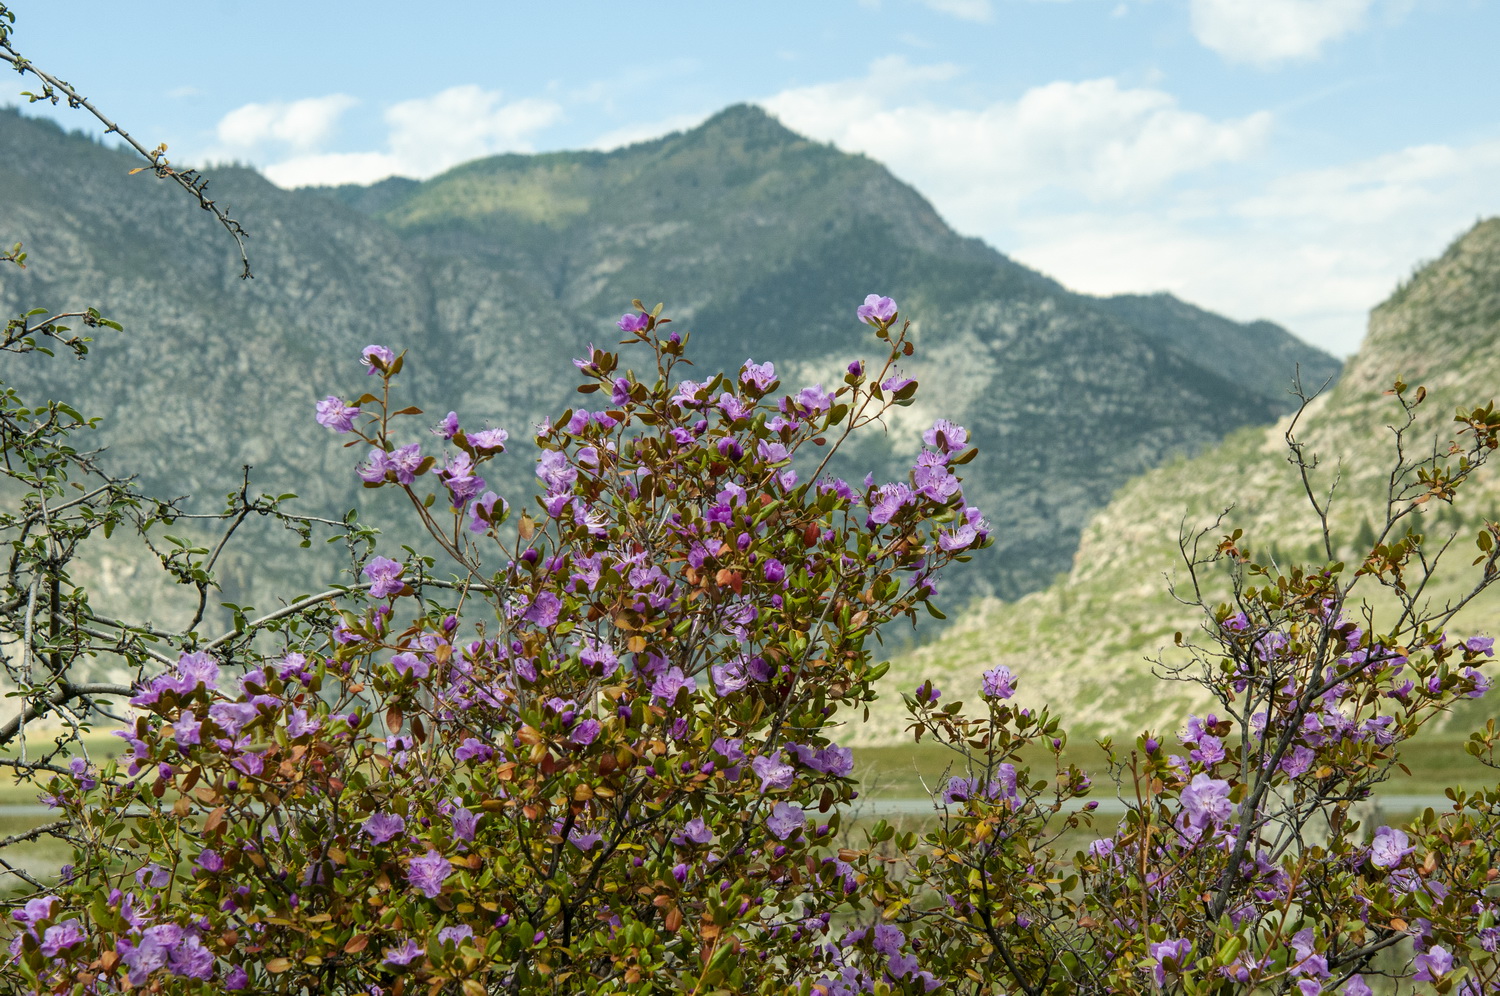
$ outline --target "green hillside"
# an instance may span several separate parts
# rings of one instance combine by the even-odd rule
[[[1069,573],[1050,587],[1012,604],[988,599],[966,614],[937,642],[897,661],[887,679],[889,691],[908,690],[929,676],[952,697],[976,698],[982,670],[1004,663],[1022,678],[1018,699],[1029,704],[1051,703],[1075,732],[1132,735],[1145,727],[1176,729],[1187,712],[1205,705],[1196,686],[1153,678],[1150,659],[1183,660],[1185,654],[1172,646],[1175,632],[1197,633],[1201,620],[1171,596],[1167,579],[1183,577],[1179,532],[1209,527],[1226,507],[1230,510],[1212,540],[1238,526],[1251,547],[1283,564],[1326,560],[1314,546],[1320,530],[1285,451],[1286,420],[1273,428],[1243,428],[1197,458],[1175,460],[1131,481],[1089,522]],[[1383,499],[1394,456],[1388,425],[1401,411],[1384,392],[1398,376],[1429,391],[1408,441],[1408,457],[1447,444],[1455,407],[1487,403],[1500,383],[1500,218],[1479,223],[1372,312],[1368,337],[1337,385],[1313,403],[1297,433],[1323,461],[1313,476],[1319,493],[1334,489],[1332,528],[1340,557],[1358,557],[1356,543],[1384,521]],[[1500,518],[1500,468],[1487,468],[1453,508],[1436,501],[1423,506],[1415,524],[1432,550],[1457,533],[1445,584],[1426,592],[1435,605],[1473,586],[1473,539],[1481,518]],[[866,743],[901,742],[901,705],[889,694],[859,736]],[[1454,621],[1458,633],[1500,631],[1500,596],[1491,590]],[[1479,699],[1445,724],[1454,731],[1468,728],[1493,712],[1493,704]]]

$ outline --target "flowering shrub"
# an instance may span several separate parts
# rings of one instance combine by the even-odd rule
[[[481,478],[486,462],[511,458],[504,429],[467,426],[453,412],[438,423],[439,453],[406,433],[421,413],[390,401],[406,356],[372,345],[362,356],[375,391],[318,404],[317,421],[370,447],[358,471],[368,487],[399,487],[459,573],[441,588],[415,563],[371,558],[337,626],[243,664],[192,650],[136,691],[124,765],[80,766],[50,790],[84,837],[59,887],[18,909],[10,948],[16,977],[33,990],[161,988],[171,991],[552,991],[784,991],[788,982],[838,970],[833,917],[866,907],[852,853],[838,851],[842,806],[855,797],[852,751],[836,743],[837,726],[871,700],[882,672],[868,643],[880,625],[926,606],[939,569],[989,541],[978,511],[965,505],[956,470],[975,456],[961,427],[938,421],[906,482],[852,484],[823,475],[830,456],[852,432],[911,400],[917,385],[894,368],[913,349],[889,299],[873,296],[860,311],[885,350],[877,368],[851,362],[838,386],[782,391],[772,363],[747,362],[734,376],[683,379],[685,340],[640,306],[618,323],[650,372],[640,378],[603,349],[577,360],[583,396],[608,401],[538,427],[536,473],[545,492],[532,509],[514,509]],[[937,983],[914,965],[908,975],[920,991]]]
[[[1218,700],[1218,712],[1187,718],[1175,753],[1166,738],[1147,731],[1128,751],[1104,744],[1125,813],[1118,827],[1069,857],[1049,845],[1093,821],[1089,776],[1061,760],[1066,739],[1056,719],[1008,704],[1017,681],[1004,667],[983,676],[984,714],[966,719],[958,702],[942,706],[929,683],[908,698],[916,732],[951,746],[967,775],[953,778],[942,797],[940,827],[922,842],[899,840],[894,861],[881,868],[855,862],[925,967],[963,992],[1344,993],[1435,991],[1473,996],[1500,991],[1500,789],[1449,791],[1450,812],[1427,811],[1406,827],[1360,825],[1358,807],[1399,762],[1399,749],[1440,712],[1490,690],[1494,640],[1487,636],[1451,637],[1445,629],[1459,610],[1486,592],[1497,575],[1497,524],[1485,523],[1476,537],[1479,571],[1468,593],[1449,604],[1429,605],[1424,594],[1447,545],[1395,527],[1427,500],[1451,500],[1498,444],[1500,420],[1492,405],[1457,413],[1461,440],[1441,456],[1397,465],[1385,528],[1356,570],[1334,561],[1322,506],[1329,564],[1281,570],[1256,561],[1238,529],[1200,558],[1188,543],[1189,597],[1204,609],[1208,642],[1199,648],[1178,637],[1194,659],[1171,674],[1197,681]],[[1035,779],[1017,760],[1029,744],[1049,748],[1059,760],[1050,779]],[[1234,596],[1221,604],[1206,599],[1206,575],[1213,566],[1228,567]],[[1493,720],[1467,743],[1468,752],[1493,767],[1497,730]],[[1358,597],[1371,583],[1384,587],[1391,611],[1380,613]],[[1425,392],[1394,388],[1410,425]],[[1289,435],[1295,465],[1311,467]]]
[[[272,656],[232,642],[232,659],[193,649],[135,689],[124,765],[73,760],[48,789],[78,846],[60,881],[12,910],[9,986],[18,991],[120,991],[541,992],[1068,993],[1373,992],[1391,978],[1471,996],[1496,990],[1498,790],[1451,793],[1453,811],[1400,826],[1360,827],[1353,809],[1397,762],[1400,746],[1454,701],[1489,690],[1490,637],[1448,638],[1444,626],[1497,575],[1496,525],[1478,535],[1480,579],[1461,602],[1432,611],[1417,600],[1434,567],[1417,535],[1394,528],[1426,496],[1450,501],[1496,445],[1500,420],[1491,407],[1459,413],[1465,445],[1402,473],[1385,529],[1363,564],[1280,570],[1257,563],[1237,531],[1188,564],[1194,585],[1215,565],[1229,567],[1233,599],[1203,605],[1209,638],[1188,675],[1218,697],[1220,711],[1187,719],[1176,754],[1153,732],[1107,756],[1127,812],[1118,827],[1069,856],[1056,843],[1096,820],[1090,775],[1064,760],[1066,737],[1057,718],[1011,705],[1018,677],[1002,666],[983,675],[978,717],[927,682],[908,698],[915,734],[951,746],[961,769],[937,794],[938,828],[921,838],[879,822],[852,847],[841,812],[856,796],[852,752],[836,741],[885,673],[867,643],[879,626],[928,604],[937,571],[989,541],[955,471],[975,456],[963,428],[938,420],[906,481],[853,485],[822,474],[841,442],[915,393],[894,365],[912,350],[890,300],[872,296],[859,311],[886,349],[877,373],[851,362],[840,386],[781,391],[773,364],[747,361],[734,377],[680,378],[687,343],[656,312],[632,311],[618,325],[651,365],[643,380],[602,349],[577,360],[583,396],[609,400],[537,427],[536,508],[514,509],[484,483],[484,464],[511,457],[507,431],[440,419],[437,451],[402,431],[422,414],[390,400],[406,356],[372,345],[362,357],[375,391],[318,403],[317,422],[370,447],[357,471],[368,486],[400,488],[459,574],[442,582],[427,559],[368,558],[333,628],[289,628]],[[1399,612],[1381,629],[1372,609],[1352,616],[1357,585],[1389,585]],[[1058,759],[1049,778],[1037,778],[1023,757],[1038,745]],[[1493,764],[1493,723],[1469,748]]]

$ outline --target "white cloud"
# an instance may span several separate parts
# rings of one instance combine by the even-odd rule
[[[1173,95],[1157,89],[1123,87],[1112,79],[1052,83],[1029,90],[1018,99],[968,110],[915,101],[911,95],[926,84],[951,78],[958,70],[951,66],[913,66],[898,56],[877,61],[866,78],[785,91],[761,102],[790,127],[849,150],[868,153],[933,197],[953,224],[964,231],[990,230],[1040,194],[1058,192],[1099,202],[1137,199],[1184,174],[1248,157],[1264,143],[1272,118],[1264,111],[1241,119],[1217,121],[1179,107]]]
[[[1434,258],[1476,218],[1476,204],[1482,213],[1500,213],[1493,177],[1500,164],[1500,138],[1465,147],[1419,146],[1341,166],[1281,175],[1261,189],[1215,205],[1186,197],[1152,212],[1036,216],[1018,221],[1012,254],[1075,288],[1101,294],[1162,289],[1242,320],[1268,316],[1333,353],[1352,353],[1364,335],[1367,311],[1386,297],[1419,260]]]
[[[506,102],[501,93],[470,84],[449,88],[430,97],[407,100],[390,106],[383,115],[387,130],[386,149],[332,153],[322,148],[339,116],[356,102],[341,94],[284,104],[250,104],[229,113],[219,122],[218,135],[223,148],[215,150],[216,157],[248,157],[263,164],[264,175],[284,188],[314,184],[368,183],[394,175],[426,178],[464,161],[498,153],[532,151],[531,136],[555,122],[562,114],[559,104],[529,97]]]
[[[1193,33],[1199,42],[1229,60],[1267,67],[1286,61],[1316,57],[1324,45],[1360,28],[1374,0],[1191,0],[1191,21]]]
[[[269,144],[281,144],[297,149],[315,148],[329,137],[339,117],[359,102],[355,98],[340,93],[321,97],[304,99],[288,103],[250,103],[230,112],[221,119],[217,127],[218,140],[231,149],[243,152],[253,152]]]
[[[889,57],[876,63],[864,78],[787,91],[761,102],[789,127],[879,160],[930,198],[949,223],[1081,291],[1103,294],[1163,290],[1240,320],[1270,318],[1329,351],[1346,354],[1359,346],[1369,309],[1383,299],[1419,259],[1434,257],[1482,212],[1500,213],[1500,195],[1492,181],[1500,166],[1500,137],[1465,146],[1425,145],[1345,164],[1275,175],[1258,156],[1267,146],[1274,118],[1266,112],[1219,120],[1185,108],[1159,85],[1130,87],[1111,79],[1054,82],[982,107],[958,108],[924,101],[924,93],[961,72],[954,66],[919,66]]]
[[[977,22],[987,22],[991,20],[993,13],[989,0],[920,0],[926,7],[965,20]]]
[[[429,176],[464,161],[501,152],[532,152],[529,136],[551,124],[561,116],[561,107],[552,102],[527,97],[505,104],[499,91],[487,91],[473,84],[449,88],[429,98],[404,101],[391,107],[384,116],[391,127],[390,145],[392,154],[416,176]]]

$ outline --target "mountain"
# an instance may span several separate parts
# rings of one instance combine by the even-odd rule
[[[693,336],[699,370],[736,367],[748,357],[775,360],[786,385],[832,380],[849,359],[875,351],[852,309],[872,290],[895,297],[918,325],[919,353],[907,372],[926,382],[918,403],[846,457],[845,470],[903,476],[923,430],[938,415],[966,424],[982,451],[968,488],[1001,537],[947,592],[950,606],[982,593],[1012,598],[1041,587],[1068,564],[1085,522],[1125,481],[1174,455],[1192,453],[1242,426],[1267,423],[1288,407],[1280,388],[1296,364],[1331,372],[1337,362],[1266,323],[1242,326],[1166,297],[1121,300],[1082,296],[950,229],[918,193],[871,160],[802,138],[756,108],[732,107],[692,130],[619,150],[500,156],[465,164],[425,182],[395,179],[368,186],[281,191],[247,168],[213,169],[211,190],[251,232],[255,280],[240,281],[222,232],[187,209],[175,187],[157,182],[125,154],[12,111],[0,111],[0,235],[32,253],[27,271],[0,273],[0,308],[96,306],[128,331],[101,336],[86,365],[35,357],[8,363],[3,379],[60,397],[86,399],[114,467],[136,470],[150,490],[210,499],[235,487],[249,464],[258,490],[298,492],[310,510],[336,514],[357,503],[383,524],[403,519],[387,493],[358,490],[352,454],[310,419],[319,396],[357,390],[362,378],[354,358],[369,341],[411,350],[404,387],[423,409],[506,426],[519,437],[533,420],[564,409],[573,397],[571,356],[618,337],[612,323],[633,298],[662,302]],[[244,582],[296,568],[270,545],[243,563]],[[522,445],[501,475],[513,493],[533,484]]]
[[[956,620],[938,641],[896,661],[887,679],[890,689],[911,689],[927,677],[954,696],[974,697],[983,670],[1005,663],[1022,679],[1018,700],[1035,705],[1050,702],[1074,732],[1134,735],[1144,728],[1175,730],[1187,713],[1206,706],[1196,686],[1153,678],[1151,660],[1183,661],[1186,655],[1173,646],[1174,633],[1198,634],[1202,621],[1169,594],[1167,579],[1183,575],[1178,532],[1209,528],[1228,507],[1222,526],[1209,532],[1210,542],[1238,527],[1249,546],[1281,563],[1325,561],[1313,544],[1319,533],[1298,476],[1286,459],[1286,419],[1271,428],[1243,428],[1195,458],[1178,458],[1128,482],[1085,529],[1070,572],[1051,586],[1011,604],[987,599]],[[1307,410],[1296,433],[1322,461],[1313,479],[1319,495],[1335,487],[1331,524],[1339,557],[1358,558],[1384,518],[1383,500],[1394,454],[1390,429],[1401,410],[1386,392],[1398,377],[1429,392],[1405,445],[1409,459],[1453,439],[1453,410],[1483,404],[1494,397],[1500,378],[1500,218],[1479,223],[1372,312],[1367,338],[1336,384]],[[1443,581],[1425,592],[1435,605],[1471,589],[1479,569],[1468,566],[1480,521],[1500,519],[1500,468],[1486,467],[1451,507],[1436,501],[1423,505],[1414,525],[1429,552],[1456,535]],[[1500,597],[1492,590],[1470,604],[1452,625],[1457,634],[1500,633]],[[901,704],[888,694],[860,735],[868,743],[903,743]],[[1439,722],[1464,731],[1491,714],[1494,704],[1477,699]]]

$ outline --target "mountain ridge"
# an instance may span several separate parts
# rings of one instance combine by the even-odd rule
[[[847,454],[843,469],[903,477],[921,431],[938,415],[967,423],[984,453],[971,467],[969,496],[990,515],[1002,544],[955,577],[951,606],[984,592],[1014,597],[1041,586],[1066,567],[1087,517],[1133,474],[1282,411],[1266,389],[1096,304],[948,227],[922,195],[874,162],[798,136],[756,108],[731,108],[694,130],[611,151],[491,157],[420,182],[389,180],[364,188],[280,190],[248,168],[215,169],[212,188],[252,232],[256,280],[241,283],[218,230],[185,222],[182,202],[121,153],[11,111],[0,111],[0,230],[33,253],[28,271],[0,275],[0,306],[12,312],[42,303],[70,309],[82,301],[127,324],[126,335],[101,337],[86,365],[26,361],[10,369],[57,397],[89,396],[107,424],[97,437],[154,492],[213,496],[238,483],[241,465],[255,465],[257,489],[302,493],[308,510],[337,515],[356,502],[387,524],[403,517],[385,494],[359,491],[353,455],[311,421],[312,404],[324,394],[359,390],[355,356],[371,340],[410,350],[405,391],[434,417],[452,408],[472,423],[505,424],[523,451],[526,426],[573,403],[571,359],[590,342],[613,342],[613,323],[631,297],[664,301],[693,335],[700,370],[737,367],[748,356],[775,360],[786,384],[834,379],[847,360],[872,350],[852,309],[871,290],[892,295],[916,322],[920,351],[907,372],[928,382],[917,404]],[[529,463],[518,453],[498,470],[503,487],[521,493],[533,486]],[[1213,329],[1232,337],[1239,324],[1220,319]]]

